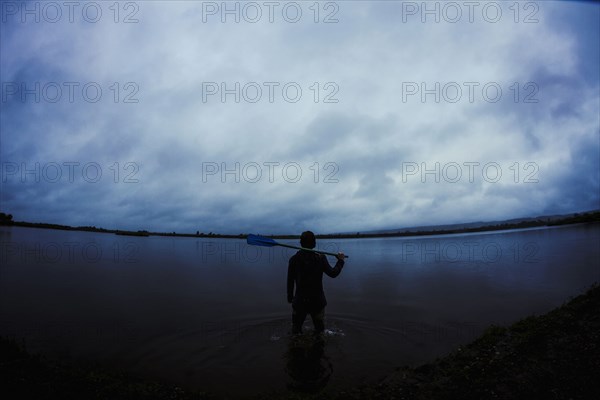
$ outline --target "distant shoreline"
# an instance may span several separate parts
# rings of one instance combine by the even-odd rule
[[[393,237],[405,237],[439,235],[472,233],[519,229],[535,227],[547,227],[572,224],[600,222],[600,211],[580,213],[551,219],[542,217],[535,218],[519,222],[509,222],[478,226],[450,229],[410,230],[409,228],[392,232],[376,233],[327,234],[315,235],[320,239],[372,238]],[[246,238],[247,234],[241,233],[237,235],[211,233],[199,233],[153,232],[142,230],[135,231],[98,228],[94,226],[84,226],[74,227],[66,225],[20,221],[13,221],[11,216],[0,212],[0,226],[15,226],[48,229],[105,233],[129,236],[145,237],[152,236],[185,237],[208,238],[241,239]],[[278,239],[298,239],[300,235],[262,235],[268,237]]]

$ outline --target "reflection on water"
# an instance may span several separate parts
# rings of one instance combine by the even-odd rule
[[[288,389],[295,391],[309,393],[316,393],[326,387],[334,371],[333,362],[326,352],[330,348],[338,344],[340,339],[345,336],[344,332],[339,329],[325,329],[324,332],[318,334],[308,329],[304,329],[304,333],[288,335],[288,347],[284,357],[286,361],[285,371],[290,379],[287,385]]]
[[[300,334],[292,336],[289,340],[288,349],[285,356],[286,360],[286,371],[291,380],[287,387],[295,391],[313,393],[317,392],[325,387],[333,372],[333,366],[330,360],[325,354],[325,338],[323,334],[314,335],[310,334]]]
[[[490,323],[505,324],[531,314],[545,313],[600,280],[600,224],[474,234],[420,237],[334,240],[318,242],[317,246],[330,252],[343,251],[350,256],[341,275],[334,280],[323,277],[328,304],[325,313],[326,336],[320,341],[291,337],[291,308],[286,301],[287,263],[293,249],[250,247],[242,240],[154,237],[129,237],[98,233],[0,227],[0,334],[24,338],[30,351],[42,351],[48,355],[97,361],[111,367],[166,380],[187,387],[234,395],[249,395],[272,390],[331,390],[375,380],[388,374],[396,367],[427,362],[478,336]],[[306,321],[307,333],[313,326]]]

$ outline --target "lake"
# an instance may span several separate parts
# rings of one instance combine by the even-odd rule
[[[295,250],[247,246],[245,240],[229,239],[118,236],[109,234],[0,226],[0,335],[25,339],[28,350],[67,360],[93,361],[105,366],[167,381],[186,388],[201,389],[224,395],[250,395],[273,390],[333,390],[382,378],[399,366],[415,366],[435,359],[474,339],[491,324],[508,324],[529,315],[545,313],[586,290],[594,282],[600,281],[600,223],[468,234],[391,238],[319,240],[316,247],[328,251],[343,251],[350,256],[341,275],[334,280],[324,275],[324,285],[329,305],[326,310],[326,333],[323,342],[315,341],[308,333],[298,338],[291,338],[291,309],[286,300],[287,261]],[[313,328],[308,317],[305,332]]]

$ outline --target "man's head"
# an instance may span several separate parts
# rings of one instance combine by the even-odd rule
[[[316,239],[314,233],[311,231],[306,231],[301,234],[300,241],[301,246],[305,248],[313,249],[316,245]]]

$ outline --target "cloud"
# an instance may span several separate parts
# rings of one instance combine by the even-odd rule
[[[210,14],[203,2],[141,2],[122,10],[117,24],[111,10],[104,6],[101,20],[92,24],[76,13],[74,21],[20,23],[19,16],[7,15],[1,26],[1,65],[2,95],[0,127],[2,174],[0,208],[23,220],[148,230],[285,233],[310,229],[323,233],[508,218],[600,208],[599,133],[598,22],[597,4],[537,3],[538,9],[522,9],[516,24],[514,10],[503,4],[501,20],[492,23],[477,9],[470,23],[465,8],[459,22],[447,22],[450,10],[440,2],[440,22],[406,13],[406,2],[341,2],[316,10],[301,2],[302,16],[297,23],[287,22],[280,8],[274,11],[272,23],[265,7],[258,23],[240,7],[240,23],[233,22],[233,15]],[[48,174],[59,164],[63,178],[54,182]],[[538,23],[522,23],[526,15],[536,18]],[[138,19],[137,23],[122,23],[125,16]],[[322,23],[328,15],[338,23]],[[102,175],[96,180],[93,173],[100,168]]]

